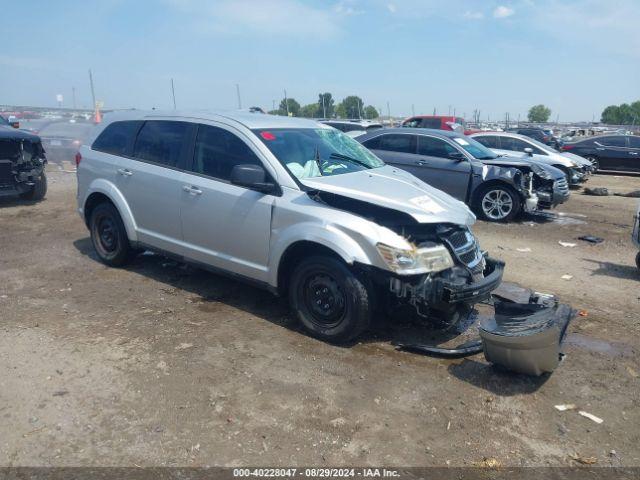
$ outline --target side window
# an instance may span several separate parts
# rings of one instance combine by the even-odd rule
[[[457,152],[457,149],[442,139],[425,136],[419,136],[418,141],[418,154],[428,156],[444,158],[449,158],[449,154],[452,153]]]
[[[500,141],[501,149],[512,151],[516,151],[523,152],[525,148],[530,148],[530,145],[523,141],[519,139],[510,137],[501,137]]]
[[[224,129],[207,125],[199,125],[195,146],[192,171],[222,180],[230,180],[232,170],[234,166],[244,164],[263,165],[247,144],[235,135]]]
[[[474,137],[476,136],[472,137],[472,138],[488,148],[500,148],[499,137],[495,136],[480,136]]]
[[[415,154],[416,152],[416,136],[407,134],[390,134],[386,135],[382,135],[378,149],[381,150]]]
[[[420,127],[421,123],[421,120],[419,119],[412,119],[408,120],[402,125],[403,127],[412,128],[416,128]]]
[[[601,145],[613,147],[626,147],[626,138],[623,136],[612,136],[608,137],[604,137],[596,141]]]
[[[133,156],[138,159],[167,166],[174,167],[178,166],[182,152],[187,140],[187,136],[189,129],[189,124],[185,122],[167,121],[146,121],[138,135],[134,147]]]
[[[422,119],[422,128],[436,129],[440,129],[441,127],[441,119],[439,118],[426,118]]]
[[[363,142],[363,145],[367,148],[371,150],[375,150],[379,148],[381,137],[382,136],[378,136]]]
[[[634,148],[639,149],[640,147],[640,137],[636,136],[629,136],[628,139],[630,148]]]
[[[118,121],[110,124],[102,131],[92,145],[92,149],[99,151],[116,155],[128,155],[131,145],[136,134],[143,122],[141,121]]]

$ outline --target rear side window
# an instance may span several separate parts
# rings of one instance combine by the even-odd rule
[[[441,129],[441,119],[439,118],[423,118],[422,121],[421,126],[422,128],[437,129]]]
[[[496,136],[475,136],[471,138],[473,138],[480,143],[486,147],[491,148],[496,148],[496,149],[500,148],[499,138]]]
[[[500,140],[501,149],[512,151],[524,152],[524,148],[532,148],[529,144],[519,139],[510,137],[501,137]]]
[[[382,137],[378,136],[371,139],[367,140],[362,143],[365,147],[371,150],[374,150],[379,149],[380,142],[381,138]]]
[[[595,141],[601,145],[615,147],[626,147],[626,138],[623,136],[613,136],[609,137],[603,137],[599,139]]]
[[[389,134],[380,136],[380,142],[377,148],[379,150],[391,151],[405,153],[416,154],[416,135],[400,134]]]
[[[636,148],[636,149],[640,148],[640,137],[636,136],[629,136],[628,139],[630,148]]]
[[[97,138],[92,145],[92,149],[99,151],[116,155],[128,155],[135,136],[143,122],[141,121],[117,121],[108,125]]]
[[[246,143],[229,131],[220,128],[207,125],[200,125],[196,140],[192,170],[197,173],[224,180],[230,180],[232,170],[234,166],[244,164],[262,165],[262,163]]]
[[[186,145],[189,124],[185,122],[167,121],[146,121],[139,133],[134,146],[133,156],[141,160],[166,166],[174,167],[178,166],[183,149]]]

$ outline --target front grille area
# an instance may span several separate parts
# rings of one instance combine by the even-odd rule
[[[0,185],[13,185],[14,181],[13,170],[11,161],[0,161]]]
[[[559,191],[564,194],[567,194],[569,191],[569,187],[566,178],[562,178],[554,182],[554,189]]]
[[[482,254],[475,238],[468,229],[457,227],[439,231],[438,234],[440,238],[449,248],[455,257],[475,274],[481,273],[484,269],[484,264]]]

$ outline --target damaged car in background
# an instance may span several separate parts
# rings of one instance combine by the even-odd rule
[[[557,169],[539,162],[498,155],[474,140],[455,132],[425,129],[399,128],[376,131],[360,136],[357,140],[389,164],[407,171],[432,186],[441,190],[466,203],[485,221],[509,222],[523,212],[531,213],[539,210],[553,208],[569,199],[569,189],[564,173]]]
[[[307,120],[239,112],[186,114],[151,112],[122,112],[106,117],[91,145],[83,145],[78,155],[78,210],[89,229],[97,256],[109,266],[123,266],[139,251],[147,249],[246,280],[288,298],[292,312],[309,334],[328,342],[350,342],[368,329],[377,313],[405,305],[422,318],[452,325],[464,318],[475,303],[489,300],[494,289],[501,283],[504,263],[484,254],[470,229],[476,218],[465,204],[430,186],[410,174],[385,163],[353,139],[331,127]]]
[[[0,126],[0,197],[13,196],[19,196],[24,199],[38,201],[45,197],[47,189],[47,181],[44,169],[46,162],[45,153],[39,136],[8,126]]]

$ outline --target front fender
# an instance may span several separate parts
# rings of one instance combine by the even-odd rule
[[[138,239],[137,234],[137,226],[130,208],[124,196],[116,186],[111,182],[102,178],[99,178],[92,181],[88,188],[82,201],[83,211],[87,201],[92,193],[100,193],[108,197],[115,205],[119,212],[126,230],[129,240],[135,243]]]
[[[276,287],[278,282],[278,270],[282,257],[288,248],[298,242],[305,241],[317,243],[330,249],[340,256],[348,265],[356,262],[369,265],[375,264],[375,246],[363,247],[350,236],[350,234],[331,224],[321,225],[309,222],[303,222],[291,226],[280,233],[271,248],[271,253],[269,261],[269,284]]]

